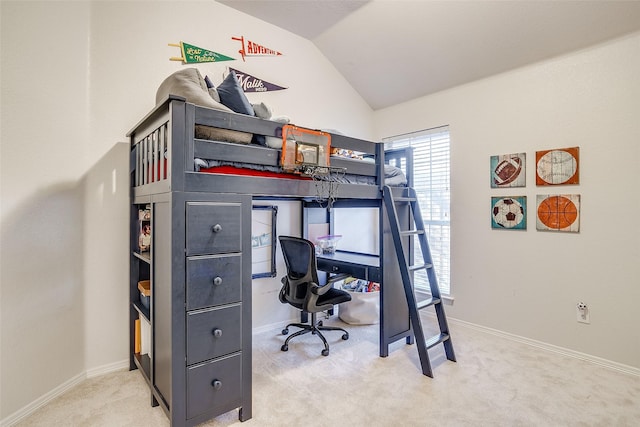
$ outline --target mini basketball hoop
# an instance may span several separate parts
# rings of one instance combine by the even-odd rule
[[[331,208],[337,196],[340,183],[346,172],[346,168],[334,168],[330,166],[331,137],[329,133],[299,127],[292,125],[284,125],[282,131],[283,143],[281,157],[281,165],[284,171],[300,174],[313,179],[316,187],[316,201],[323,207]]]
[[[342,182],[346,172],[346,168],[320,167],[309,167],[307,175],[313,179],[316,189],[316,198],[314,199],[321,207],[325,207],[330,210],[338,196],[339,187]]]
[[[289,172],[311,174],[306,170],[320,168],[328,168],[330,165],[330,156],[331,136],[329,133],[302,128],[291,125],[284,125],[282,131],[283,143],[281,157],[281,165],[284,170]]]

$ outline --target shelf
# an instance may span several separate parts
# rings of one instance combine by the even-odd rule
[[[147,263],[149,263],[151,262],[150,253],[149,251],[142,252],[138,252],[134,251],[133,254],[135,257]]]
[[[134,301],[132,303],[134,307],[147,322],[150,323],[150,310],[143,306],[140,302],[141,301]]]
[[[134,361],[136,365],[143,375],[146,381],[150,385],[151,383],[151,378],[150,374],[151,370],[151,363],[149,355],[145,354],[135,353],[134,356]]]

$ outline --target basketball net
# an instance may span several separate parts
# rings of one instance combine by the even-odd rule
[[[310,176],[314,182],[316,190],[316,196],[314,201],[318,202],[320,206],[329,210],[332,208],[334,203],[337,198],[339,188],[342,179],[345,175],[346,169],[344,168],[320,167],[314,166],[307,166],[302,172],[303,175]]]

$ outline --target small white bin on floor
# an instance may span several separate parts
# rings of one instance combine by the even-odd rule
[[[349,324],[358,325],[376,324],[379,323],[380,291],[374,291],[372,292],[349,292],[353,300],[339,305],[339,318],[343,321]]]

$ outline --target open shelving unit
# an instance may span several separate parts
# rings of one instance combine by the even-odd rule
[[[133,204],[131,208],[130,273],[130,323],[131,327],[130,334],[130,369],[138,369],[147,383],[152,385],[152,363],[150,353],[152,346],[152,336],[151,332],[152,318],[151,302],[149,301],[148,307],[143,304],[138,286],[139,281],[151,280],[152,274],[152,253],[149,249],[141,251],[139,237],[143,227],[148,224],[152,230],[151,239],[153,235],[153,226],[151,214],[151,206],[147,204]],[[152,398],[152,405],[156,406],[157,402]]]

